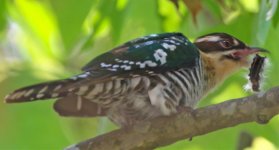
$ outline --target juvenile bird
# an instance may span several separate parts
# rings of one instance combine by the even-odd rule
[[[266,50],[259,48],[255,48],[249,47],[238,39],[226,33],[214,33],[199,37],[192,44],[182,33],[166,33],[164,34],[153,34],[130,41],[103,54],[97,57],[90,62],[82,69],[84,73],[66,79],[43,83],[22,88],[17,90],[6,96],[5,101],[8,103],[27,102],[55,98],[59,99],[54,103],[54,109],[62,116],[89,117],[106,116],[119,126],[127,126],[143,120],[177,113],[180,108],[187,107],[194,108],[201,99],[225,79],[238,70],[249,65],[247,56],[260,52],[265,52]]]

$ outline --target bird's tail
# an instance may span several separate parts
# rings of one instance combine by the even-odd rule
[[[72,78],[61,80],[60,80],[49,82],[42,83],[26,87],[19,89],[11,93],[5,97],[5,102],[8,103],[28,102],[36,100],[42,100],[46,99],[57,98],[65,96],[69,93],[69,89],[72,88],[73,88],[73,84],[78,82],[81,80],[85,79],[86,74],[82,74]]]
[[[70,82],[66,79],[67,80],[63,80],[48,82],[38,84],[22,88],[15,91],[5,97],[5,102],[10,103],[25,102],[32,101],[40,99],[42,100],[45,99],[55,98],[63,96],[63,92],[60,91],[60,89]]]

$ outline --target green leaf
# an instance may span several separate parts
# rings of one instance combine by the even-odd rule
[[[203,1],[204,5],[205,7],[206,5],[207,10],[208,8],[213,15],[214,13],[214,16],[220,19],[222,17],[222,13],[221,11],[222,5],[220,8],[220,4],[218,5],[215,0],[206,0],[208,1]]]
[[[279,2],[277,5],[276,12],[275,12],[272,20],[274,27],[278,27],[277,26],[279,22]]]
[[[60,31],[66,50],[71,51],[72,51],[75,46],[81,38],[83,34],[82,33],[82,26],[84,22],[84,21],[92,7],[93,7],[94,1],[90,0],[84,0],[80,1],[74,0],[50,0],[52,6],[55,14],[57,18],[57,21]]]
[[[0,2],[0,33],[4,30],[7,25],[6,14],[6,1],[2,0]]]
[[[255,23],[254,30],[253,34],[255,38],[253,40],[253,45],[260,46],[264,45],[265,42],[270,28],[271,21],[269,20],[267,20],[267,14],[270,8],[269,7],[267,0],[262,0],[260,6],[260,11],[257,17],[257,19]]]

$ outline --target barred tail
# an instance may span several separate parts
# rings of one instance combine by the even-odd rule
[[[66,83],[67,85],[67,81],[63,80],[60,81],[56,81],[43,83],[30,86],[19,89],[13,92],[5,97],[5,101],[8,103],[25,102],[41,99],[47,99],[60,97],[64,94],[60,92],[58,92]]]
[[[49,82],[42,83],[26,87],[19,89],[13,92],[5,97],[5,102],[9,103],[26,102],[37,100],[42,100],[46,99],[57,98],[66,96],[69,92],[69,88],[70,88],[74,87],[72,85],[77,82],[86,78],[88,74],[86,73],[84,74],[82,74],[69,79],[60,80]]]

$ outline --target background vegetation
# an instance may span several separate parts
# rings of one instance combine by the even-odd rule
[[[271,51],[270,60],[272,65],[267,71],[267,76],[265,84],[265,89],[279,84],[278,76],[279,72],[279,53],[278,49],[279,29],[278,23],[279,15],[278,0],[194,0],[106,0],[42,0],[38,1],[34,0],[0,0],[0,99],[4,99],[6,94],[17,88],[39,82],[68,77],[80,72],[80,68],[93,58],[98,55],[128,40],[151,33],[174,32],[182,32],[192,40],[196,37],[212,32],[226,32],[231,34],[251,45],[263,47]],[[39,102],[10,105],[0,103],[0,149],[60,149],[77,142],[111,130],[115,128],[107,119],[103,118],[92,119],[64,118],[59,117],[52,109],[53,101],[37,101]],[[273,150],[279,148],[279,118],[275,117],[269,124],[264,126],[252,123],[226,129],[203,136],[196,137],[191,141],[182,141],[160,149],[164,150],[179,149],[191,149],[195,150],[212,149],[236,149],[238,144],[241,133],[245,132],[253,137],[251,149],[268,149]],[[243,85],[248,81],[243,77],[247,74],[247,70],[243,70],[226,81],[217,91],[210,95],[202,102],[201,106],[217,103],[223,100],[245,96],[251,94],[243,90]]]

